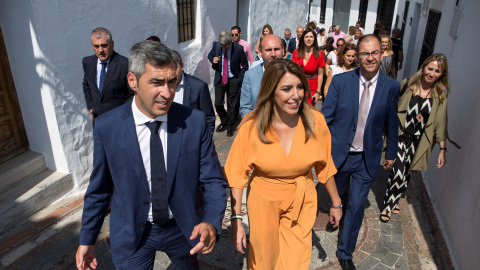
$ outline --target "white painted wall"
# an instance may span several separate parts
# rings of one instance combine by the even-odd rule
[[[70,2],[58,0],[19,0],[17,1],[1,1],[0,6],[0,20],[13,76],[31,149],[44,154],[50,169],[73,173],[76,189],[72,192],[80,192],[88,182],[92,164],[92,128],[84,99],[82,88],[83,72],[81,62],[83,57],[93,54],[90,41],[90,32],[99,25],[111,30],[117,52],[128,57],[130,46],[152,35],[158,35],[166,45],[179,51],[184,59],[186,72],[197,76],[208,82],[213,81],[213,73],[206,57],[219,32],[227,26],[234,26],[237,11],[231,8],[233,1],[197,1],[197,14],[204,14],[197,17],[196,40],[177,44],[176,11],[176,4],[174,0],[115,1],[111,0],[99,2]]]
[[[457,38],[449,35],[456,0],[446,0],[444,1],[430,1],[430,7],[442,12],[441,18],[434,51],[445,54],[449,62],[449,76],[451,88],[451,94],[448,99],[449,136],[464,148],[458,150],[447,142],[447,162],[446,167],[438,170],[435,165],[438,155],[438,145],[434,149],[427,175],[426,184],[432,201],[447,237],[451,254],[454,258],[457,269],[477,269],[480,262],[478,254],[480,250],[480,183],[479,179],[480,171],[480,145],[478,141],[480,134],[480,109],[478,105],[480,98],[480,93],[478,89],[477,59],[474,55],[476,50],[471,50],[472,33],[478,32],[480,1],[464,0],[464,15],[460,32]],[[419,35],[423,35],[425,30],[418,29]],[[422,46],[416,46],[417,56]],[[415,67],[418,63],[412,63]]]
[[[359,11],[360,4],[360,0],[352,0],[351,3],[351,8],[350,13],[349,22],[348,26],[355,26],[357,21],[358,21]],[[346,29],[346,33],[348,33],[348,29]]]
[[[72,193],[82,192],[88,182],[92,167],[92,128],[84,99],[82,88],[83,71],[81,64],[82,58],[93,54],[90,39],[90,32],[100,25],[111,31],[117,52],[127,57],[131,46],[153,34],[159,36],[165,45],[180,52],[184,61],[185,71],[202,79],[210,84],[210,90],[213,95],[213,71],[207,57],[213,42],[217,40],[219,32],[236,24],[236,0],[220,1],[196,0],[196,39],[178,44],[176,19],[176,0],[148,0],[138,1],[116,0],[78,2],[57,0],[18,0],[18,1],[0,1],[0,21],[27,134],[31,149],[44,154],[50,169],[73,173],[75,188]],[[266,5],[264,1],[256,0],[244,0],[252,11],[249,18],[241,18],[247,22],[255,42],[260,35],[261,27],[266,23],[270,23],[274,28],[275,33],[282,35],[284,28],[305,24],[308,5],[306,0],[289,1],[285,0],[272,0]]]
[[[298,26],[305,26],[308,14],[308,1],[304,0],[271,0],[267,1],[257,0],[250,0],[250,5],[249,28],[248,39],[253,49],[261,35],[262,29],[265,24],[271,24],[274,34],[282,38],[284,35],[284,29],[289,27],[292,31],[292,36],[296,36],[295,31]]]
[[[376,22],[378,5],[379,0],[370,0],[369,2],[368,0],[367,13],[365,23],[365,34],[372,34],[374,30],[374,26]]]

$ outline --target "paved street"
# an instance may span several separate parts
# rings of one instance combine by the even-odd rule
[[[393,216],[388,224],[381,223],[378,217],[386,186],[386,174],[382,168],[368,197],[367,206],[354,257],[358,269],[453,269],[449,254],[437,223],[435,215],[419,173],[414,175],[407,192],[406,199],[401,199],[400,203],[401,213]],[[1,239],[0,252],[1,266],[8,265],[7,269],[75,269],[74,256],[78,242],[79,224],[84,200],[80,197],[66,205],[52,206],[52,210],[36,220],[32,218],[28,223],[21,225],[13,236],[7,239]],[[316,186],[319,206],[317,219],[313,229],[313,249],[310,269],[341,269],[335,256],[338,237],[338,230],[332,234],[324,231],[328,217],[330,201],[327,193],[323,186],[317,182]],[[229,240],[229,223],[230,211],[227,205],[222,237],[217,243],[214,250],[211,254],[199,256],[201,269],[247,269],[246,257],[234,251]],[[96,251],[100,269],[114,269],[108,246],[108,216],[107,218]],[[235,136],[229,139],[225,132],[213,134],[220,161],[224,165]],[[167,256],[158,251],[154,270],[173,269]],[[248,233],[248,220],[245,216],[244,223]],[[54,236],[42,241],[49,234]]]

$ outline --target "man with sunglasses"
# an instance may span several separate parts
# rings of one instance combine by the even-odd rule
[[[242,39],[241,38],[241,28],[238,26],[234,26],[231,28],[232,40],[232,41],[242,46],[249,62],[251,64],[255,61],[251,48],[250,44],[246,41]]]
[[[82,62],[84,73],[83,86],[83,90],[88,110],[92,119],[92,124],[95,125],[95,118],[102,114],[115,108],[123,104],[133,96],[133,92],[129,87],[127,82],[128,64],[128,59],[122,56],[114,51],[114,43],[110,31],[102,27],[98,27],[92,31],[91,36],[92,47],[95,55],[90,56],[83,58]]]
[[[332,157],[337,170],[335,180],[338,192],[342,201],[342,205],[332,205],[333,208],[343,208],[343,229],[337,251],[337,256],[343,269],[355,269],[352,259],[352,254],[355,249],[360,228],[362,224],[367,196],[379,169],[383,144],[382,134],[386,139],[385,160],[381,163],[385,170],[391,167],[396,156],[398,139],[398,121],[397,114],[400,84],[396,81],[379,71],[383,53],[380,38],[374,35],[367,35],[358,39],[357,58],[360,68],[334,76],[329,88],[322,110],[331,133],[332,139]],[[329,223],[326,230],[331,231],[336,229]]]

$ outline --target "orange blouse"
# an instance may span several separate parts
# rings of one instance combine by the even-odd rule
[[[273,143],[267,144],[263,143],[258,137],[255,120],[251,119],[244,123],[240,128],[236,138],[231,148],[225,167],[225,173],[230,186],[231,187],[242,189],[247,184],[249,172],[253,169],[257,172],[251,175],[260,174],[268,178],[285,179],[290,179],[309,174],[314,166],[319,182],[326,183],[328,179],[336,173],[336,169],[331,156],[331,136],[323,115],[316,110],[312,110],[314,121],[315,137],[312,137],[305,143],[305,131],[303,123],[300,117],[295,133],[289,155],[286,155],[273,129],[266,134],[267,138]]]

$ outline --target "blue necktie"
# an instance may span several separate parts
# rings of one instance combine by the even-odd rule
[[[102,67],[100,75],[99,85],[99,89],[100,93],[102,93],[104,82],[106,75],[106,68],[108,63],[106,62],[101,62]]]
[[[152,212],[153,218],[153,222],[159,225],[164,225],[169,220],[167,188],[167,174],[165,166],[163,147],[158,131],[161,124],[160,120],[146,123],[151,132],[150,143],[151,181]]]

